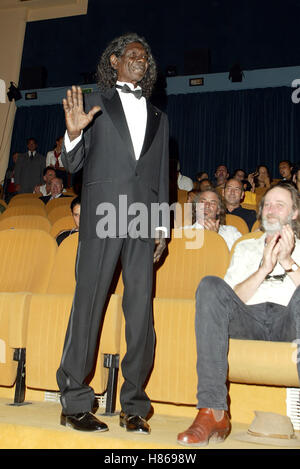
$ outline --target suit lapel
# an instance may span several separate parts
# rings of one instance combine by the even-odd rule
[[[161,113],[155,108],[152,105],[148,100],[147,102],[147,123],[144,141],[142,149],[140,156],[140,158],[147,152],[150,147],[155,136],[160,122]]]
[[[135,163],[136,161],[134,151],[129,129],[127,123],[124,111],[117,91],[113,90],[112,95],[103,95],[103,101],[105,108],[110,116],[111,119],[114,125],[117,129],[119,133],[130,153]]]
[[[110,89],[107,93],[102,95],[103,103],[114,125],[117,129],[132,157],[135,164],[137,163],[131,138],[125,115],[118,92],[114,89]],[[140,158],[148,151],[156,134],[160,122],[161,114],[148,100],[147,103],[147,122],[144,140]]]

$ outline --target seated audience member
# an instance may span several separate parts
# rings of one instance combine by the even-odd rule
[[[197,195],[199,194],[199,191],[197,190],[192,190],[188,192],[187,197],[187,203],[192,203]]]
[[[222,196],[222,190],[224,189],[226,180],[228,179],[229,175],[229,173],[226,165],[221,164],[216,168],[215,175],[215,187],[218,193],[220,193]]]
[[[34,190],[33,192],[42,196],[46,196],[51,194],[50,193],[51,181],[56,177],[56,173],[54,169],[50,166],[48,166],[44,169],[43,174],[43,178],[45,182],[45,184],[35,186]]]
[[[259,215],[264,235],[257,239],[247,239],[237,244],[231,262],[224,279],[208,276],[201,281],[196,292],[196,311],[197,373],[198,377],[197,404],[199,411],[192,425],[185,432],[178,434],[178,443],[188,446],[202,446],[207,444],[212,436],[217,437],[222,442],[230,432],[227,398],[228,346],[229,338],[256,340],[291,342],[296,339],[298,344],[300,339],[300,314],[299,310],[300,294],[300,210],[300,203],[297,191],[292,185],[288,183],[271,187],[260,202]],[[300,378],[300,363],[298,359],[297,364],[298,374]]]
[[[232,214],[240,217],[247,223],[249,231],[251,231],[253,225],[256,220],[256,211],[247,209],[242,207],[240,203],[244,196],[243,183],[237,179],[232,178],[227,180],[224,190],[224,201],[226,209],[226,213]]]
[[[63,141],[63,136],[61,136],[56,139],[56,144],[55,148],[47,153],[46,160],[46,166],[50,166],[55,169],[57,177],[61,178],[63,180],[64,186],[67,186],[67,173],[63,165],[61,158],[61,149]]]
[[[280,180],[282,181],[286,181],[291,182],[292,180],[292,173],[293,167],[292,163],[288,160],[282,160],[279,164],[279,172],[282,179]]]
[[[271,182],[272,182],[269,170],[266,165],[259,165],[256,170],[255,172],[249,174],[248,176],[248,180],[253,188],[254,188],[255,193],[258,189],[263,189],[266,191],[270,186],[271,188]]]
[[[59,233],[59,234],[56,238],[56,239],[58,246],[60,245],[63,240],[72,234],[77,232],[79,231],[80,217],[81,202],[80,197],[75,197],[72,201],[70,206],[75,225],[75,227],[70,230],[65,230]]]
[[[63,192],[63,183],[62,179],[56,177],[51,180],[50,187],[50,194],[46,196],[39,197],[46,205],[50,200],[63,197],[69,197],[68,195],[64,195]]]
[[[259,165],[254,173],[249,174],[248,176],[248,180],[250,183],[253,189],[253,191],[256,195],[256,199],[257,205],[258,205],[263,195],[264,195],[268,188],[270,188],[272,184],[272,181],[269,170],[268,170],[267,166],[263,165]]]
[[[297,187],[298,194],[300,194],[300,165],[295,165],[293,168],[293,173],[292,180],[295,185],[296,189]]]
[[[207,178],[205,178],[200,181],[197,181],[195,184],[197,191],[203,191],[208,189],[212,189],[214,188],[213,183]]]
[[[197,173],[196,177],[196,181],[199,182],[203,180],[204,179],[209,179],[209,176],[207,172],[206,171],[202,171],[202,172]]]
[[[225,225],[225,209],[221,198],[215,189],[209,189],[196,195],[193,202],[193,216],[192,225],[185,226],[184,228],[190,228],[205,229],[214,231],[221,235],[227,244],[229,250],[230,250],[235,241],[242,236],[235,226]]]
[[[241,181],[243,181],[248,178],[247,177],[246,172],[242,169],[236,169],[234,172],[232,177],[235,179],[237,179]]]

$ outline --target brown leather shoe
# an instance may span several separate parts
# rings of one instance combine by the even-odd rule
[[[224,410],[224,416],[220,421],[216,421],[212,409],[208,408],[201,408],[199,411],[193,423],[185,432],[178,434],[177,441],[179,444],[187,446],[205,446],[211,441],[218,443],[223,442],[228,435],[231,427],[229,418],[227,412]]]

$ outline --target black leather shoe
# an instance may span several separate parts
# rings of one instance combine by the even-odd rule
[[[84,412],[86,413],[81,413],[73,415],[66,415],[62,413],[60,421],[61,425],[65,426],[70,427],[76,430],[90,432],[101,432],[108,431],[108,426],[104,423],[97,419],[94,415],[89,412]]]
[[[144,418],[141,417],[136,415],[128,415],[121,411],[120,414],[120,426],[124,428],[128,431],[137,433],[150,434],[151,430],[150,426],[149,425]]]

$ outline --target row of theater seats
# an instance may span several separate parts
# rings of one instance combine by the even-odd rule
[[[46,206],[34,196],[28,195],[13,198],[7,209],[0,217],[0,247],[2,254],[0,269],[0,386],[15,386],[15,403],[24,401],[25,387],[57,391],[56,377],[75,286],[75,263],[78,235],[71,235],[58,248],[54,240],[56,223],[63,219],[63,209],[69,214],[70,197],[49,202]],[[182,404],[196,404],[196,350],[194,328],[195,302],[195,292],[199,282],[205,275],[216,275],[223,278],[231,256],[223,239],[214,232],[204,231],[174,230],[168,248],[168,254],[156,271],[154,293],[154,319],[157,338],[154,368],[147,385],[147,391],[152,400]],[[230,340],[230,363],[229,377],[231,381],[244,383],[271,384],[286,386],[299,386],[296,367],[291,360],[292,349],[290,344],[279,344],[260,342]],[[109,300],[96,361],[92,385],[98,394],[108,391],[107,412],[112,412],[115,406],[118,363],[125,353],[125,343],[124,324],[121,307],[123,289],[121,276]],[[240,222],[238,218],[228,214],[227,224],[233,224]],[[31,222],[35,216],[49,224],[40,226]],[[241,224],[236,227],[244,234],[249,229],[242,229]],[[34,230],[21,230],[20,226],[34,228]],[[260,231],[245,236],[261,236]],[[24,378],[25,355],[26,359],[26,384]],[[31,220],[29,225],[24,224],[24,217]],[[123,378],[119,373],[118,389]],[[60,225],[59,231],[71,227]]]
[[[15,386],[15,404],[23,403],[25,396],[25,387],[42,390],[57,391],[56,372],[59,364],[75,286],[75,264],[78,235],[74,234],[68,238],[58,247],[50,234],[43,231],[14,229],[0,232],[0,249],[2,253],[0,267],[0,386]],[[231,256],[223,239],[216,233],[202,230],[192,231],[174,230],[168,246],[168,252],[164,260],[156,270],[154,290],[154,320],[157,339],[154,366],[146,390],[153,401],[181,404],[195,404],[197,383],[196,368],[196,349],[194,328],[195,306],[195,292],[200,280],[206,275],[224,276]],[[240,340],[230,340],[229,365],[229,379],[234,382],[282,386],[299,386],[296,365],[291,358],[294,351],[290,344]],[[98,395],[108,391],[107,412],[114,412],[116,394],[122,382],[121,372],[116,382],[118,363],[124,355],[126,347],[121,303],[123,290],[121,276],[114,291],[109,298],[91,384]],[[261,236],[260,232],[246,234],[243,238]],[[25,378],[25,356],[26,360],[26,383]]]
[[[74,227],[74,221],[71,214],[70,205],[72,200],[76,194],[72,194],[68,197],[60,198],[49,201],[46,205],[36,196],[32,194],[20,194],[12,198],[5,211],[0,216],[0,231],[12,228],[39,229],[48,232],[55,238],[62,230],[71,229]]]

